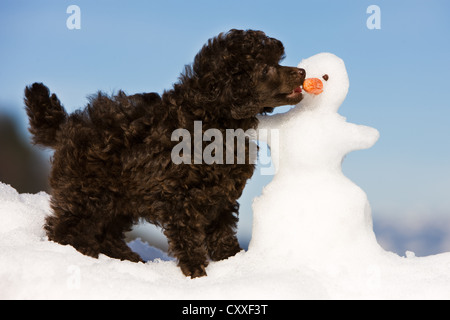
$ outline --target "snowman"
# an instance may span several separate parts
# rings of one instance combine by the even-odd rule
[[[249,252],[272,260],[293,263],[310,264],[317,267],[341,263],[354,264],[356,259],[358,264],[383,251],[377,242],[373,231],[371,209],[365,192],[342,173],[342,161],[349,152],[372,147],[379,138],[379,133],[375,128],[349,123],[337,111],[346,97],[350,85],[344,62],[335,55],[328,53],[321,53],[302,61],[298,67],[305,69],[308,77],[303,86],[304,98],[298,105],[287,113],[260,117],[259,131],[264,133],[276,131],[278,138],[266,141],[270,147],[276,172],[272,181],[264,189],[261,196],[253,201],[254,222],[252,238],[249,248]]]

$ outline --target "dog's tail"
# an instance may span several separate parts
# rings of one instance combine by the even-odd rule
[[[66,112],[55,94],[50,95],[49,89],[41,83],[35,83],[25,89],[25,104],[30,123],[29,131],[33,136],[33,143],[49,147],[55,147],[57,144],[57,134],[61,126],[66,120],[68,116]]]

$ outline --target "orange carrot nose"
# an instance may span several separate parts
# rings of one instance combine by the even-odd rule
[[[303,89],[307,92],[311,94],[318,95],[322,93],[323,91],[323,84],[321,80],[317,78],[308,78],[307,80],[306,78],[303,84]]]

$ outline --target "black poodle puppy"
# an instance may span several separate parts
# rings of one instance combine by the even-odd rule
[[[25,102],[34,143],[55,149],[50,180],[52,191],[51,207],[54,214],[47,217],[45,227],[49,239],[64,245],[70,244],[83,254],[95,257],[101,254],[124,260],[142,261],[124,242],[124,233],[141,219],[162,227],[169,241],[170,253],[176,257],[183,273],[193,278],[206,275],[208,257],[214,261],[228,258],[241,250],[235,234],[239,206],[237,200],[241,195],[247,181],[253,174],[254,166],[247,157],[243,164],[225,162],[208,164],[195,162],[192,156],[189,163],[173,163],[171,156],[178,141],[173,141],[172,135],[175,130],[182,128],[194,135],[194,121],[202,121],[202,132],[214,128],[225,134],[226,129],[249,129],[258,127],[257,114],[269,112],[276,106],[297,104],[302,98],[301,86],[305,77],[305,71],[299,68],[279,66],[284,54],[282,42],[266,36],[262,31],[231,30],[210,40],[196,56],[192,66],[188,66],[172,89],[163,93],[162,97],[155,93],[128,95],[122,92],[112,97],[99,93],[93,96],[85,109],[68,115],[55,94],[51,94],[43,84],[36,83],[25,89]],[[245,149],[248,155],[250,149],[247,138]],[[235,146],[232,155],[236,161],[237,151]],[[200,141],[200,149],[206,145]],[[223,150],[228,151],[223,141]],[[192,141],[192,151],[196,148]]]

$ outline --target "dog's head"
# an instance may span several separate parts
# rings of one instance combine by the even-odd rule
[[[210,101],[215,101],[218,108],[228,108],[228,113],[235,119],[243,119],[253,117],[260,113],[271,112],[274,107],[285,105],[294,105],[300,102],[303,97],[300,87],[305,79],[305,71],[300,68],[279,66],[280,61],[284,58],[284,46],[279,40],[268,37],[261,31],[246,30],[246,31],[233,29],[210,40],[195,57],[190,76],[194,77],[203,95],[207,96]]]

